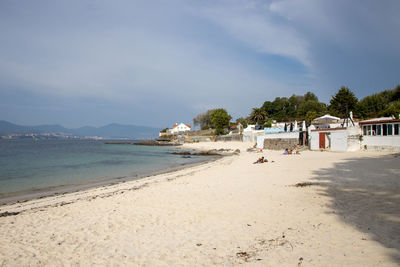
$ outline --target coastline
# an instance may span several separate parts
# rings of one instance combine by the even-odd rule
[[[400,242],[395,236],[400,229],[395,222],[399,219],[398,176],[400,172],[396,155],[389,153],[335,153],[306,151],[299,155],[282,155],[280,151],[246,152],[252,144],[229,142],[186,144],[185,148],[205,149],[236,148],[241,150],[240,155],[221,158],[215,161],[168,173],[102,187],[9,205],[0,206],[0,213],[8,212],[8,216],[0,217],[0,265],[73,265],[108,264],[142,266],[159,266],[172,265],[195,266],[247,265],[254,266],[375,266],[399,266]],[[268,163],[252,164],[261,155],[269,159]],[[376,182],[374,170],[383,170],[388,170]],[[307,187],[295,187],[297,183],[309,183]]]
[[[0,217],[7,216],[7,213],[18,213],[48,207],[55,207],[62,206],[73,203],[77,201],[94,199],[98,197],[107,197],[127,191],[137,190],[143,187],[152,185],[152,184],[165,181],[169,181],[173,179],[209,168],[218,163],[218,161],[224,158],[214,158],[207,161],[191,164],[162,171],[158,173],[144,176],[139,178],[129,179],[125,181],[115,181],[113,182],[95,186],[89,185],[89,187],[77,189],[70,192],[66,192],[43,196],[25,200],[0,204]]]
[[[214,155],[212,156],[203,156],[208,158],[202,162],[189,163],[154,171],[140,175],[119,177],[109,178],[109,179],[79,184],[66,185],[62,185],[54,187],[39,189],[25,190],[27,191],[9,193],[8,195],[4,194],[3,196],[0,196],[0,208],[5,205],[26,202],[31,200],[40,199],[82,191],[93,189],[98,187],[102,187],[132,181],[143,179],[159,175],[164,174],[172,173],[186,168],[189,168],[208,163],[217,160],[220,156]]]

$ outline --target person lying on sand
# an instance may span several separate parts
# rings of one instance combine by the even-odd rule
[[[265,160],[263,156],[260,158],[255,162],[253,164],[261,163],[268,162],[268,161],[266,158]]]

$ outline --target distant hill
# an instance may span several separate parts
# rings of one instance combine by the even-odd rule
[[[23,126],[14,124],[4,120],[0,120],[0,136],[12,134],[23,134],[32,133],[36,134],[43,133],[64,134],[67,135],[90,136],[98,136],[106,138],[119,138],[142,139],[149,139],[157,137],[158,133],[161,129],[150,127],[145,126],[125,125],[117,124],[115,123],[100,127],[95,127],[87,126],[74,129],[69,129],[59,125],[50,125],[28,126]]]

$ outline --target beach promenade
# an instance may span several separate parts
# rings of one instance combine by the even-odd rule
[[[223,148],[240,149],[241,154],[174,172],[123,183],[78,192],[8,205],[0,207],[0,266],[227,266],[399,266],[400,260],[400,154],[366,152],[340,153],[304,151],[299,155],[283,155],[281,151],[264,151],[260,153],[245,151],[253,144],[237,142],[184,144],[186,148],[206,149]],[[262,155],[270,162],[260,164],[252,164]]]

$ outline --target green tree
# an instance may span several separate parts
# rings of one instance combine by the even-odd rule
[[[261,108],[267,113],[267,117],[274,119],[278,121],[284,121],[298,119],[304,119],[306,114],[310,110],[315,110],[319,114],[325,113],[327,109],[325,103],[319,102],[317,97],[313,92],[308,92],[303,95],[293,95],[289,98],[283,97],[276,97],[274,101],[265,101]]]
[[[227,112],[225,109],[221,108],[220,109],[216,109],[210,114],[211,120],[212,123],[215,128],[215,134],[218,135],[223,134],[224,132],[224,128],[228,128],[229,127],[229,123],[232,118]]]
[[[304,96],[304,100],[305,102],[310,101],[317,101],[318,103],[318,98],[315,94],[311,92],[307,92]]]
[[[284,97],[277,97],[272,103],[272,110],[273,108],[272,118],[278,121],[287,121],[289,116],[288,115],[288,109],[290,104],[289,103],[288,98]]]
[[[273,107],[274,107],[273,102],[269,101],[265,101],[261,108],[265,111],[268,117],[273,117],[274,110]]]
[[[321,102],[313,100],[309,100],[304,103],[304,104],[300,106],[297,119],[301,120],[305,119],[307,114],[311,111],[314,111],[317,116],[320,116],[325,114],[327,110],[327,108],[325,104]]]
[[[289,105],[288,106],[286,113],[286,114],[289,118],[294,119],[297,117],[299,109],[303,104],[305,101],[305,97],[300,95],[292,95],[288,100]]]
[[[194,126],[198,126],[199,125],[201,129],[207,129],[213,127],[211,119],[211,115],[214,110],[215,109],[210,109],[203,113],[198,114],[194,119],[193,117],[193,124]]]
[[[310,122],[314,120],[314,119],[318,117],[317,112],[313,110],[309,110],[311,111],[308,111],[305,117],[305,121]]]
[[[356,112],[357,110],[357,116],[364,118],[376,117],[380,113],[388,107],[388,104],[385,99],[381,94],[372,94],[374,95],[367,96],[360,101],[357,105]]]
[[[354,94],[349,88],[342,86],[335,96],[334,95],[330,101],[330,103],[329,110],[331,114],[333,114],[337,116],[346,117],[350,111],[354,111],[358,102],[357,98]]]
[[[400,114],[400,100],[398,101],[394,101],[389,104],[388,107],[379,114],[381,116],[394,116],[395,118],[399,118]]]
[[[400,85],[396,85],[398,86],[394,89],[393,88],[393,92],[392,96],[391,101],[399,101],[400,99]]]
[[[264,127],[269,128],[271,128],[273,123],[273,120],[272,119],[268,119],[264,124]]]
[[[261,121],[263,123],[267,117],[267,115],[265,111],[261,108],[253,108],[252,113],[251,112],[250,117],[251,121],[256,123],[258,126]]]

